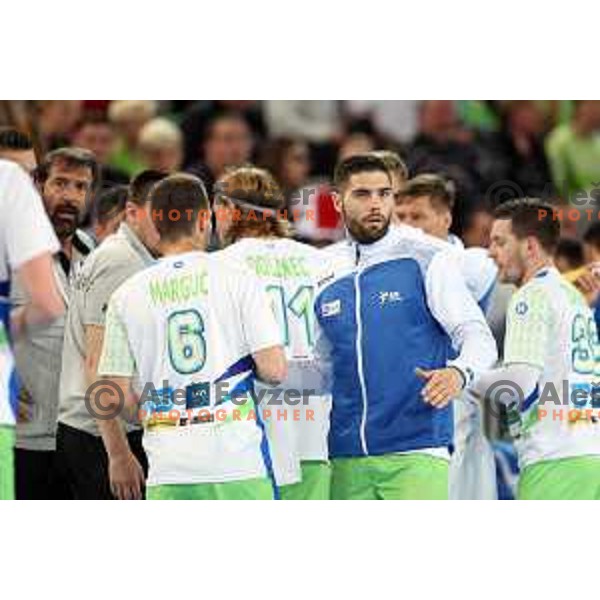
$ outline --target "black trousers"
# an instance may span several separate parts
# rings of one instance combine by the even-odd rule
[[[71,490],[59,466],[56,451],[36,451],[14,448],[15,488],[16,500],[63,500],[72,499]]]
[[[71,427],[59,422],[57,432],[57,448],[59,467],[69,484],[74,499],[91,500],[110,500],[114,499],[110,489],[108,470],[108,456],[101,438]],[[148,473],[148,461],[142,445],[142,438],[143,432],[139,430],[128,434],[127,438],[132,452],[138,460],[144,471],[146,478]],[[145,498],[145,489],[142,496]]]

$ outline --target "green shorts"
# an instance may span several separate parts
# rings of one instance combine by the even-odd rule
[[[417,453],[413,454],[388,454],[384,455],[333,459],[332,464],[331,499],[352,500],[366,499],[371,500],[432,499],[439,500],[448,499],[448,461],[441,458]]]
[[[519,478],[517,498],[524,500],[600,500],[600,456],[582,456],[569,458],[544,461],[525,467]]]
[[[10,500],[14,499],[14,466],[13,462],[14,450],[14,427],[8,426],[0,426],[0,500]]]
[[[147,487],[147,499],[152,500],[272,500],[274,496],[272,482],[268,479],[261,478],[219,483],[162,485]]]
[[[283,486],[279,487],[281,500],[329,500],[330,493],[331,468],[329,463],[324,461],[303,461],[301,464],[301,472],[302,480],[295,484]]]

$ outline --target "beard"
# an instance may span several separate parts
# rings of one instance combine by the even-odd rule
[[[82,221],[82,214],[80,210],[71,204],[61,204],[55,208],[53,212],[49,216],[56,234],[60,241],[73,236],[76,230]]]
[[[368,221],[369,216],[361,220],[349,218],[344,210],[344,218],[347,229],[356,241],[362,244],[370,244],[375,242],[382,238],[389,230],[391,219],[391,214],[387,218],[383,215],[377,215],[377,220]]]

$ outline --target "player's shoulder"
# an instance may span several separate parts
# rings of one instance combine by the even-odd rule
[[[468,274],[478,278],[493,280],[495,279],[498,271],[496,264],[489,254],[487,249],[479,247],[470,247],[462,250],[462,260]]]
[[[139,271],[133,273],[120,283],[111,296],[116,301],[122,301],[123,299],[137,295],[139,291],[144,289],[148,281],[149,280],[157,276],[161,269],[159,262]]]
[[[441,252],[446,252],[453,256],[457,256],[462,250],[446,241],[430,235],[417,228],[403,224],[391,225],[385,240],[385,249],[390,256],[404,255],[411,256],[421,262],[427,263],[437,254]]]
[[[120,230],[110,235],[90,252],[84,264],[84,268],[89,275],[103,268],[117,268],[124,264],[130,264],[131,259],[134,255],[133,251],[127,243],[121,231]]]
[[[512,296],[509,305],[509,312],[521,316],[540,311],[546,313],[549,309],[552,303],[552,299],[556,292],[556,282],[550,273],[541,273],[531,279],[518,289]]]
[[[226,248],[205,254],[205,258],[207,266],[218,279],[234,279],[238,277],[246,279],[252,273],[242,258],[242,255],[239,249],[233,249],[234,244]]]
[[[3,188],[9,184],[18,185],[26,185],[27,181],[27,176],[20,166],[12,161],[0,159],[0,183],[2,184]]]

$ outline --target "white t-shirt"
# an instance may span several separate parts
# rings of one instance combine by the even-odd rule
[[[252,353],[281,344],[280,333],[267,297],[254,278],[232,264],[219,253],[192,252],[162,259],[155,265],[131,277],[111,296],[106,317],[105,340],[99,370],[101,375],[133,377],[133,390],[140,398],[141,417],[145,425],[144,444],[149,460],[148,485],[214,483],[264,477],[267,473],[262,449],[263,433],[255,414],[255,405],[249,393],[254,381]]]
[[[10,272],[18,270],[22,265],[46,252],[53,254],[61,248],[44,209],[42,202],[29,177],[17,164],[8,161],[0,160],[0,285],[8,290],[8,284],[10,280]],[[9,402],[9,383],[14,366],[14,361],[9,346],[5,325],[3,320],[0,324],[0,424],[14,424],[15,416]],[[0,299],[4,309],[9,301],[7,292]],[[9,310],[2,310],[7,316]]]
[[[542,369],[536,391],[523,402],[515,440],[521,467],[540,461],[587,455],[600,455],[600,425],[597,419],[569,419],[569,411],[577,408],[570,400],[574,388],[591,390],[600,379],[600,347],[593,315],[582,295],[552,267],[541,271],[513,295],[508,310],[504,357],[505,365],[526,364]],[[597,418],[599,408],[592,409],[589,402],[580,408],[583,417],[586,409],[590,409]]]
[[[274,391],[265,391],[264,386],[259,386],[256,393],[263,394],[260,407],[263,414],[268,411],[269,417],[264,419],[273,456],[275,474],[278,485],[285,485],[299,481],[299,460],[328,460],[327,437],[329,424],[330,398],[320,394],[320,374],[316,367],[314,354],[315,328],[313,305],[314,294],[317,278],[323,269],[324,257],[323,253],[306,244],[284,238],[244,238],[221,252],[237,264],[246,266],[259,280],[270,299],[282,333],[288,364],[288,378]],[[293,391],[302,397],[289,396],[285,398],[285,393]]]

